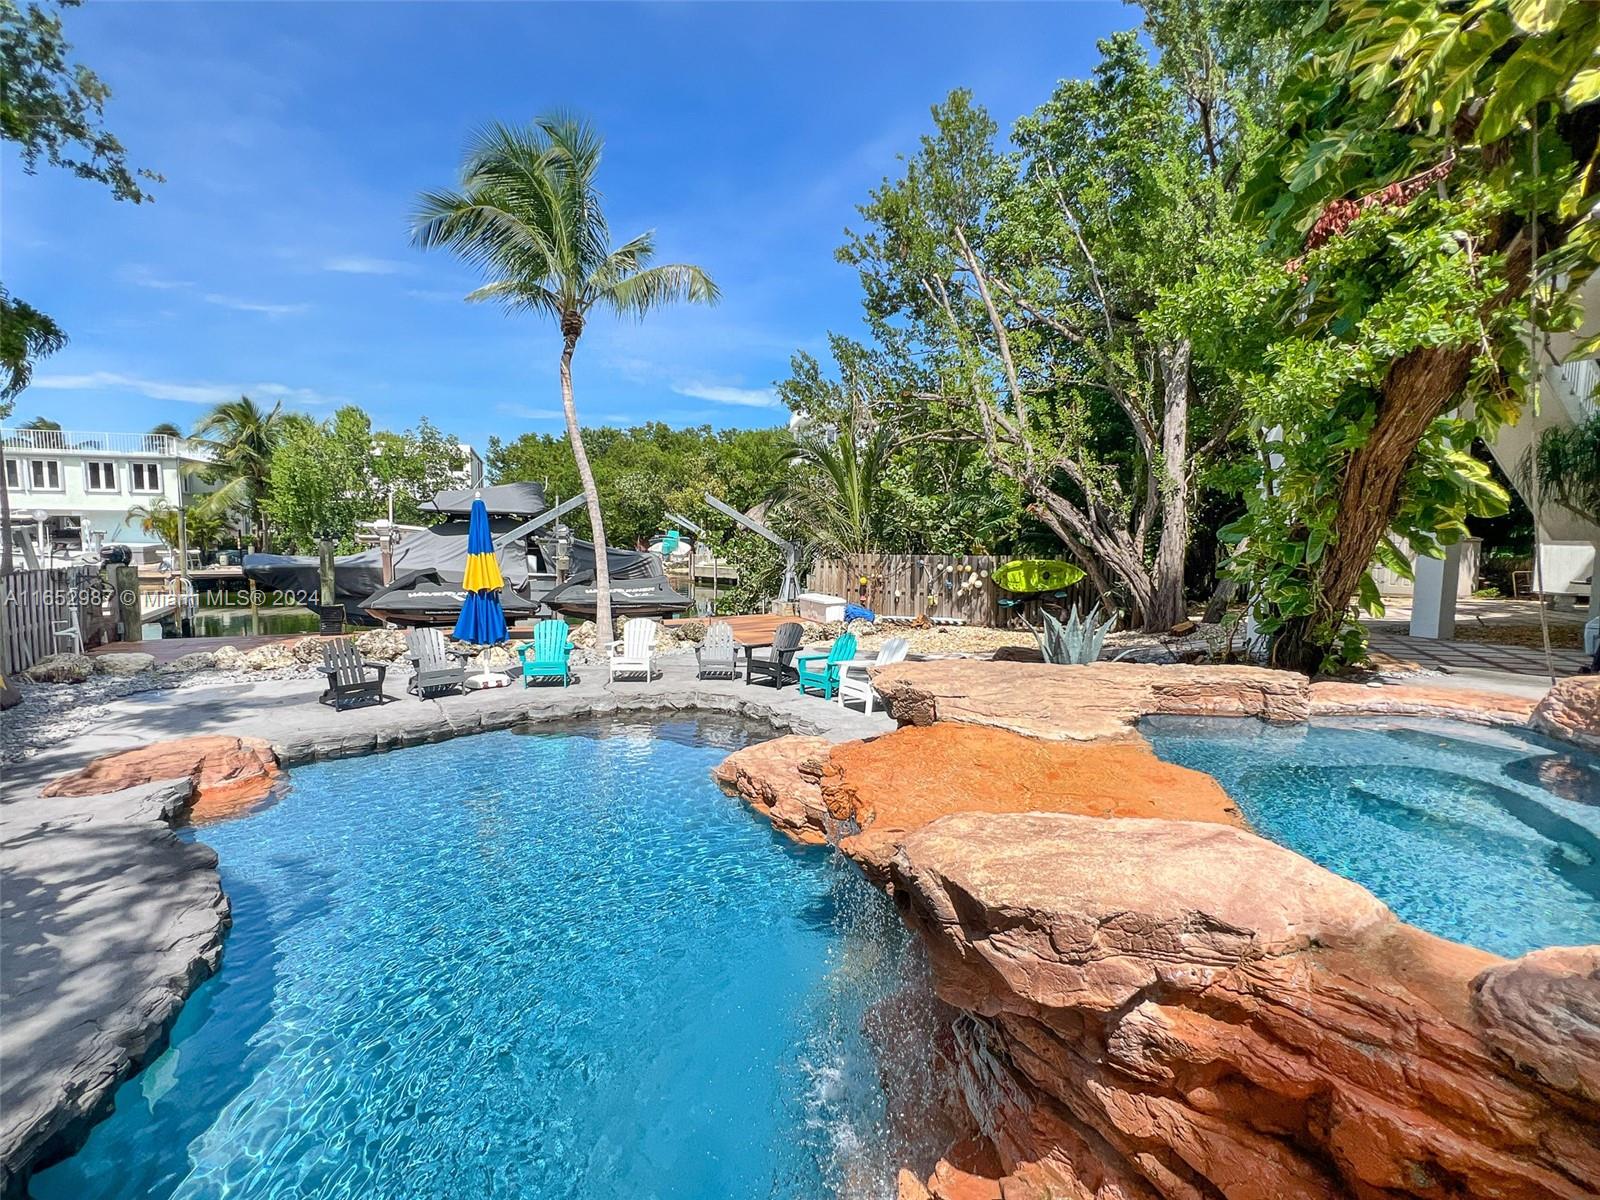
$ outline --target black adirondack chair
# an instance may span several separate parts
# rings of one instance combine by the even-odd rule
[[[406,688],[420,699],[427,699],[429,694],[454,689],[461,692],[465,687],[466,667],[459,652],[453,654],[447,647],[442,630],[430,627],[420,627],[407,632],[406,639],[409,655],[413,668],[413,675]]]
[[[785,622],[776,629],[772,643],[765,655],[758,656],[756,648],[746,646],[746,685],[761,681],[779,689],[797,677],[791,663],[802,644],[803,626],[795,622]]]
[[[716,677],[736,678],[738,673],[737,660],[737,648],[731,624],[719,621],[711,624],[706,630],[703,641],[695,647],[697,663],[697,677],[702,679]]]
[[[323,644],[324,663],[318,668],[326,678],[326,689],[318,700],[331,704],[340,711],[353,704],[369,702],[383,703],[385,699],[382,688],[388,664],[367,661],[355,647],[351,638],[339,637],[326,640]]]

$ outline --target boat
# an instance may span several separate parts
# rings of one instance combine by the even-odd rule
[[[990,576],[1000,589],[1009,593],[1029,595],[1061,590],[1083,580],[1085,572],[1077,565],[1060,560],[1012,560],[996,568]]]
[[[558,545],[552,527],[521,533],[528,520],[547,511],[544,489],[537,483],[517,482],[480,488],[443,490],[421,507],[445,518],[439,524],[405,532],[392,551],[392,580],[385,585],[381,547],[334,557],[334,603],[345,607],[347,620],[359,624],[450,625],[457,619],[465,592],[460,587],[465,571],[468,518],[474,498],[484,499],[506,589],[501,597],[508,616],[563,615],[594,616],[594,545],[588,541],[570,540],[565,545],[567,568],[565,581],[557,578]],[[659,555],[608,547],[607,558],[612,580],[613,610],[617,615],[662,615],[680,613],[692,605],[691,599],[675,591],[664,575]],[[320,563],[317,557],[251,554],[244,557],[243,574],[273,601],[301,604],[320,613]]]

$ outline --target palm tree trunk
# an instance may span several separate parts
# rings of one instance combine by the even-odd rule
[[[615,637],[612,624],[609,571],[606,549],[606,541],[598,492],[583,442],[573,397],[571,378],[571,361],[578,335],[567,331],[560,363],[560,377],[563,406],[567,430],[586,504],[595,551],[595,570],[597,643],[603,646]]]

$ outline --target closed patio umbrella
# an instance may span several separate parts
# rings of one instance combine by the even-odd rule
[[[463,584],[466,595],[453,634],[458,641],[485,646],[500,644],[509,638],[500,596],[504,584],[492,539],[486,506],[481,499],[475,499],[471,506],[467,542],[467,560]],[[491,686],[491,673],[486,666],[478,678],[479,686]]]

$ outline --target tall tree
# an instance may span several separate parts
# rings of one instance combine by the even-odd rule
[[[613,247],[596,183],[603,141],[588,123],[559,112],[521,128],[494,123],[472,138],[458,189],[423,193],[412,230],[419,246],[449,248],[493,278],[467,299],[496,301],[512,312],[532,311],[553,318],[561,333],[560,382],[567,433],[584,494],[596,552],[597,622],[603,639],[611,635],[611,607],[604,518],[573,398],[571,362],[580,337],[596,308],[642,319],[647,313],[677,301],[712,303],[719,297],[716,286],[702,268],[686,264],[653,265],[654,233],[644,233]]]
[[[221,516],[240,514],[248,520],[257,552],[271,551],[271,527],[268,506],[271,489],[273,456],[292,418],[277,403],[268,411],[245,395],[236,400],[219,403],[195,425],[192,436],[206,445],[209,459],[196,472],[216,487],[196,504],[199,509]]]
[[[902,358],[910,416],[933,436],[974,438],[1083,567],[1102,596],[1121,598],[1144,629],[1164,629],[1183,617],[1190,503],[1202,463],[1232,433],[1232,397],[1194,370],[1188,337],[1156,319],[1163,294],[1193,278],[1201,246],[1235,226],[1228,195],[1256,130],[1256,114],[1280,59],[1282,39],[1264,27],[1232,25],[1228,41],[1198,16],[1227,6],[1191,3],[1153,6],[1148,17],[1169,50],[1153,62],[1131,32],[1105,40],[1092,79],[1063,82],[1047,103],[1015,125],[1011,154],[995,144],[999,128],[965,91],[934,110],[935,126],[899,180],[884,184],[861,211],[869,223],[840,253],[861,270],[870,321],[880,342]]]
[[[1470,453],[1472,441],[1519,417],[1539,370],[1526,351],[1530,323],[1545,329],[1576,327],[1575,293],[1600,262],[1596,144],[1600,120],[1600,6],[1592,0],[1418,0],[1398,10],[1365,0],[1338,0],[1315,13],[1296,69],[1283,85],[1274,140],[1258,158],[1244,197],[1278,250],[1266,267],[1220,260],[1200,278],[1187,317],[1209,344],[1205,357],[1226,365],[1249,406],[1259,463],[1246,517],[1233,528],[1236,568],[1251,584],[1255,609],[1276,663],[1308,671],[1361,654],[1364,635],[1351,618],[1352,601],[1382,611],[1369,569],[1374,560],[1408,571],[1396,538],[1427,555],[1466,535],[1465,517],[1504,509],[1505,495]]]

